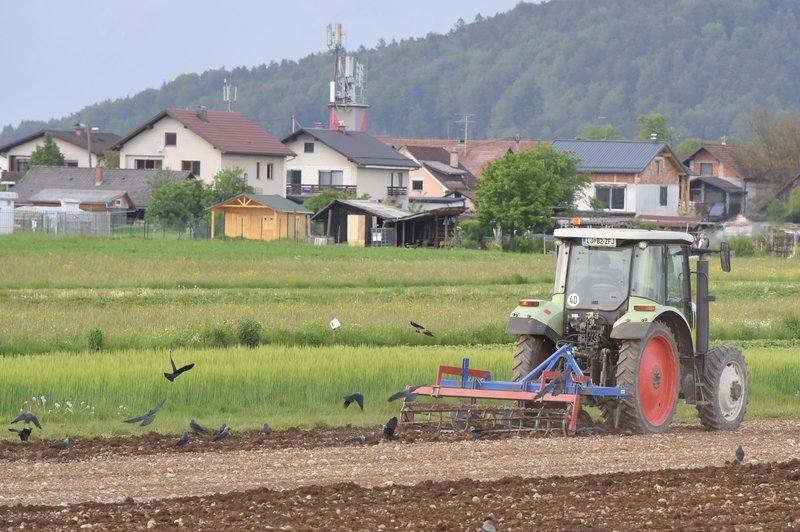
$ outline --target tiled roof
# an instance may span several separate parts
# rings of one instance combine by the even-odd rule
[[[638,173],[645,169],[662,150],[667,146],[664,142],[644,141],[575,140],[555,140],[552,145],[560,152],[571,151],[579,161],[578,171],[582,173]]]
[[[723,164],[725,168],[731,171],[732,175],[726,172],[726,177],[745,177],[738,165],[737,158],[743,156],[746,151],[745,147],[723,145],[704,145],[699,148],[705,150]]]
[[[287,143],[297,139],[301,134],[307,134],[311,136],[358,165],[364,167],[377,167],[410,169],[419,168],[420,165],[374,137],[364,132],[332,130],[319,128],[310,128],[308,129],[301,129],[284,138],[283,142]]]
[[[15,147],[41,137],[43,138],[45,133],[49,133],[55,139],[72,144],[84,150],[88,150],[88,139],[86,133],[79,134],[74,131],[41,130],[11,142],[0,147],[0,154],[7,153]],[[110,132],[92,132],[92,153],[97,156],[102,157],[105,151],[112,148],[119,140],[121,136],[111,133]]]
[[[96,173],[98,169],[71,167],[42,167],[34,166],[10,189],[18,194],[17,204],[30,203],[30,198],[35,194],[47,189],[87,190],[85,189],[125,191],[138,209],[148,208],[151,191],[150,181],[157,175],[165,177],[174,182],[182,181],[192,176],[191,172],[183,171],[116,169],[102,168],[103,179],[100,185],[96,185]]]
[[[168,109],[161,112],[119,141],[116,146],[120,147],[143,131],[167,116],[174,118],[223,153],[250,155],[283,156],[292,156],[296,154],[274,137],[242,114],[234,112],[187,110],[179,109]]]

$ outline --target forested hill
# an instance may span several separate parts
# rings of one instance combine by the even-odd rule
[[[464,22],[456,19],[450,33],[388,43],[380,42],[372,49],[347,50],[367,66],[367,98],[370,105],[369,133],[407,137],[457,138],[463,135],[464,118],[468,116],[469,138],[502,138],[545,139],[573,137],[587,125],[614,125],[628,138],[637,133],[636,116],[657,113],[670,115],[675,138],[698,137],[709,140],[741,134],[741,119],[756,108],[765,107],[780,112],[800,109],[800,30],[800,2],[792,0],[553,0],[540,4],[519,4],[509,13]],[[328,85],[333,73],[333,57],[323,51],[300,60],[183,75],[157,89],[147,90],[126,99],[110,100],[76,111],[74,115],[49,122],[24,122],[17,131],[7,126],[0,136],[0,144],[44,127],[68,130],[80,112],[81,119],[123,136],[162,109],[172,107],[222,109],[223,78],[232,78],[239,90],[235,110],[243,112],[279,138],[290,132],[292,115],[303,127],[327,121]]]

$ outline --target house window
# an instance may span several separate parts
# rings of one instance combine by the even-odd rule
[[[255,178],[258,180],[262,179],[261,178],[261,164],[260,162],[256,162],[256,174]]]
[[[274,179],[274,167],[273,163],[267,163],[266,168],[266,177],[269,181]]]
[[[182,163],[182,170],[186,171],[190,171],[196,176],[200,176],[200,167],[201,169],[200,161],[188,161],[184,160]]]
[[[319,186],[326,186],[343,185],[343,171],[329,171],[319,170]]]
[[[302,170],[287,170],[287,180],[289,184],[296,185],[300,185],[302,182]]]
[[[10,171],[24,172],[29,168],[30,164],[30,158],[20,158],[15,158]]]
[[[404,172],[392,172],[390,178],[390,182],[392,186],[396,186],[401,187],[403,186],[404,178]]]
[[[136,169],[162,169],[162,160],[158,159],[135,159],[135,165]]]
[[[304,143],[304,153],[314,153],[314,143],[312,142],[308,142]]]
[[[657,158],[654,160],[655,164],[655,171],[656,175],[660,175],[661,173],[661,166],[662,160],[661,158]]]
[[[660,206],[667,206],[668,202],[668,187],[666,186],[661,186],[660,189]]]
[[[604,209],[615,210],[625,210],[625,186],[595,185],[595,196],[601,203]]]
[[[416,191],[420,191],[423,190],[423,181],[421,180],[412,180],[412,190]]]
[[[78,167],[78,162],[76,161],[65,161],[65,166],[70,167]]]
[[[709,176],[713,175],[713,163],[708,162],[710,163],[700,163],[700,175],[703,176]]]
[[[174,133],[167,132],[165,135],[164,145],[167,146],[176,146],[177,144],[177,133],[172,132]]]

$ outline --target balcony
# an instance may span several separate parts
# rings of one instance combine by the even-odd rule
[[[355,195],[357,187],[354,185],[332,185],[310,184],[288,184],[286,190],[287,197],[301,197],[306,198],[314,196],[327,189],[335,189],[350,195]]]
[[[393,186],[388,186],[387,189],[387,196],[390,198],[398,198],[407,196],[407,187]]]

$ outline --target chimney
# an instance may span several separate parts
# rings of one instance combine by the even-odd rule
[[[198,106],[196,111],[196,115],[200,120],[208,122],[207,113],[207,108],[204,106]]]
[[[457,149],[453,148],[450,152],[450,166],[456,168],[458,168],[459,160]]]
[[[338,128],[337,128],[339,132],[346,132],[346,122],[343,120],[342,120],[338,122]]]
[[[99,186],[102,184],[103,180],[103,167],[99,166],[98,165],[95,169],[95,186]]]
[[[79,126],[80,125],[76,125],[75,129],[75,133],[78,137],[82,137],[84,133],[84,128]]]

